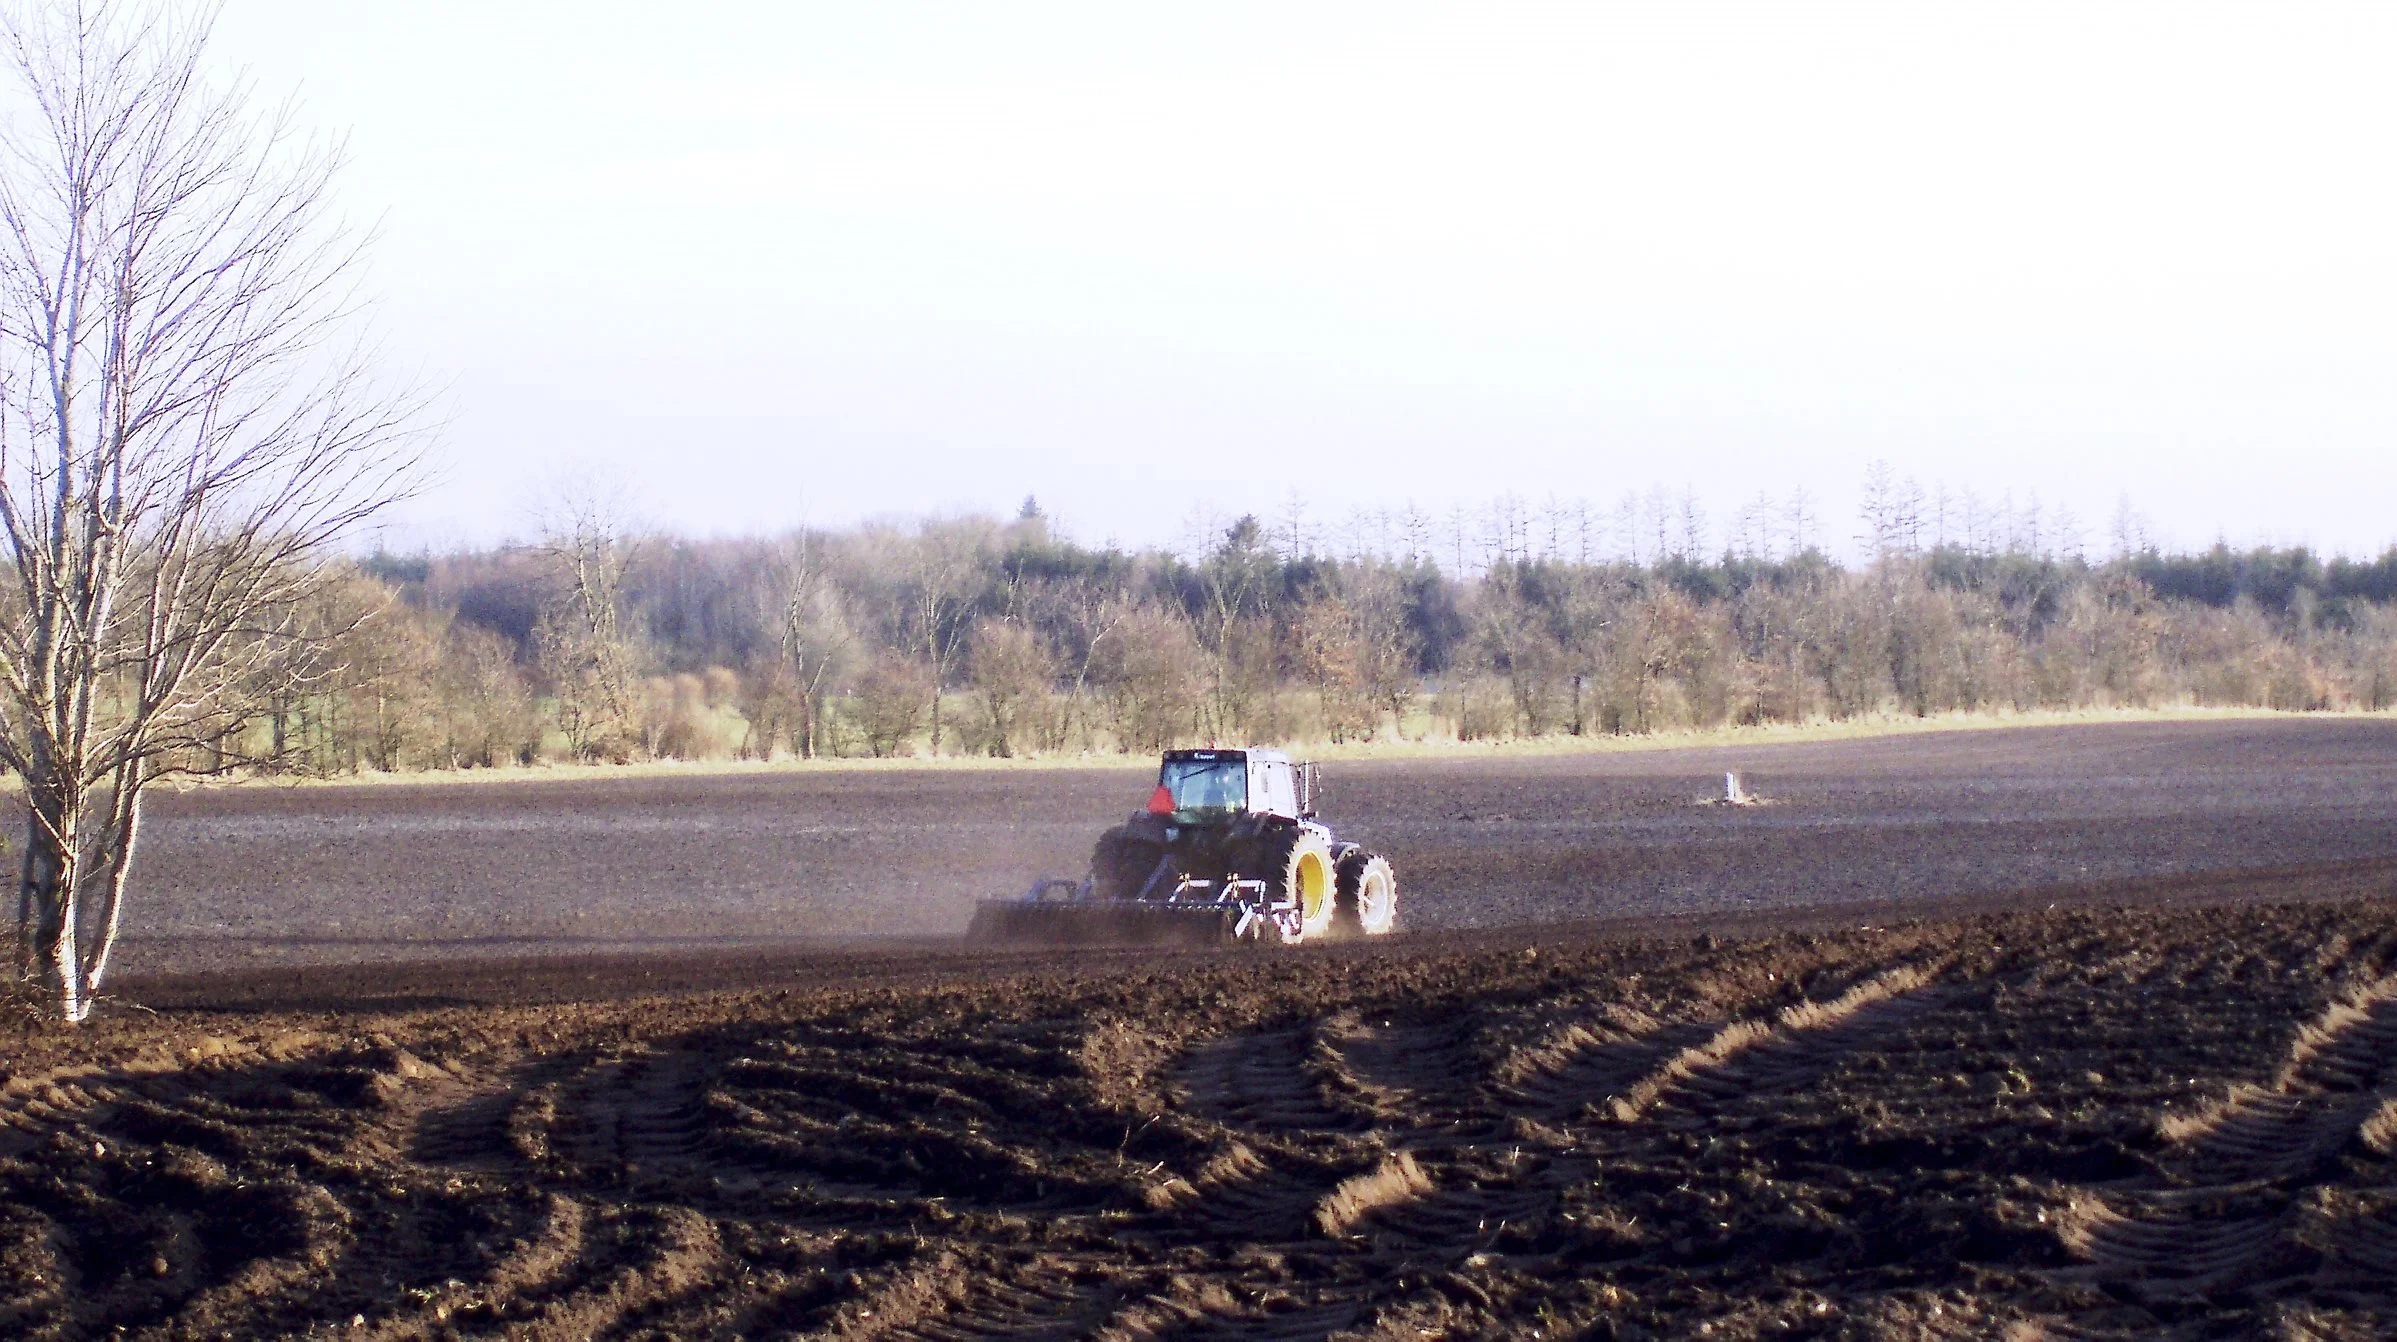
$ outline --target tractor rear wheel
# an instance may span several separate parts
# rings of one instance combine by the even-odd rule
[[[1331,847],[1321,834],[1309,828],[1295,827],[1267,836],[1262,845],[1258,872],[1276,903],[1294,902],[1297,914],[1295,931],[1285,925],[1280,938],[1286,944],[1322,938],[1331,931],[1336,909],[1334,859]]]
[[[1394,930],[1397,910],[1397,885],[1393,866],[1386,857],[1357,847],[1342,853],[1336,868],[1336,909],[1333,930],[1341,936],[1378,936]]]
[[[1131,835],[1126,827],[1119,825],[1104,832],[1095,844],[1091,860],[1092,898],[1103,900],[1132,898],[1138,895],[1152,874],[1162,854],[1157,846]]]

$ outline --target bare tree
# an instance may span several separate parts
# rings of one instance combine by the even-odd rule
[[[1013,757],[1022,745],[1046,740],[1054,733],[1041,730],[1051,715],[1051,690],[1057,672],[1055,656],[1037,631],[1021,620],[984,618],[975,629],[972,640],[971,681],[985,746],[994,757]]]
[[[1294,563],[1313,554],[1314,550],[1305,497],[1302,491],[1293,486],[1286,495],[1284,515],[1278,539],[1281,559],[1286,563]]]
[[[1814,510],[1814,499],[1801,484],[1790,491],[1781,513],[1785,554],[1793,559],[1802,556],[1817,545],[1819,517]]]
[[[1433,518],[1422,511],[1410,499],[1401,516],[1400,525],[1405,552],[1405,562],[1411,565],[1420,562],[1429,562],[1432,557],[1432,534]]]
[[[337,153],[296,139],[288,120],[247,113],[242,89],[213,84],[204,69],[209,13],[59,0],[0,16],[0,574],[13,579],[0,594],[0,762],[24,778],[28,818],[21,882],[19,974],[38,977],[66,1021],[84,1020],[105,976],[150,785],[243,760],[242,732],[262,696],[295,674],[300,609],[337,573],[322,557],[404,489],[421,447],[419,398],[378,387],[364,350],[347,341],[357,246],[327,215]]]
[[[907,553],[909,616],[917,656],[929,669],[930,751],[938,756],[943,735],[942,694],[953,669],[965,650],[972,612],[970,602],[975,587],[982,579],[981,562],[989,551],[991,539],[987,525],[973,518],[948,521],[927,521]]]
[[[1250,732],[1258,700],[1272,692],[1277,562],[1261,525],[1253,515],[1245,515],[1223,532],[1222,540],[1201,570],[1206,605],[1201,640],[1210,660],[1209,726],[1215,733],[1237,737]]]
[[[1145,753],[1163,749],[1192,734],[1203,705],[1204,688],[1198,675],[1199,646],[1188,621],[1175,612],[1145,607],[1125,617],[1102,643],[1093,672],[1105,695],[1111,728],[1119,751]]]
[[[1705,558],[1707,527],[1704,511],[1699,503],[1694,488],[1684,488],[1678,507],[1680,557],[1691,563],[1703,563]]]
[[[1421,647],[1415,630],[1408,623],[1409,595],[1398,571],[1379,565],[1363,568],[1352,578],[1349,602],[1357,620],[1360,686],[1378,711],[1389,714],[1393,734],[1403,739],[1405,715],[1420,687],[1418,672]]]
[[[856,640],[841,591],[829,576],[821,536],[803,530],[786,548],[779,566],[784,597],[780,609],[779,651],[797,688],[799,717],[793,735],[795,749],[804,758],[815,758],[827,745],[825,714],[831,694],[853,660]]]
[[[1322,728],[1332,743],[1341,744],[1354,737],[1368,740],[1373,733],[1376,706],[1364,683],[1361,621],[1347,603],[1335,596],[1324,596],[1300,606],[1294,617],[1299,669],[1315,690]]]
[[[1855,538],[1868,563],[1881,560],[1899,547],[1898,499],[1899,487],[1889,463],[1883,459],[1876,459],[1867,466],[1859,509],[1864,530]]]
[[[1136,606],[1119,584],[1085,576],[1051,592],[1046,602],[1052,621],[1066,630],[1075,672],[1061,711],[1053,721],[1054,733],[1042,742],[1042,749],[1062,750],[1070,736],[1078,731],[1086,753],[1093,748],[1093,731],[1087,708],[1096,661],[1103,646]]]
[[[1773,556],[1773,546],[1768,527],[1774,507],[1768,495],[1760,490],[1755,498],[1742,506],[1735,514],[1732,523],[1729,550],[1739,558],[1750,561],[1769,562]]]
[[[447,630],[438,680],[444,719],[444,751],[450,768],[495,766],[512,761],[529,763],[539,744],[541,724],[533,697],[515,663],[513,646],[491,630],[455,622]]]
[[[548,570],[548,587],[534,632],[538,659],[556,694],[559,727],[577,758],[626,761],[640,743],[634,689],[638,658],[634,642],[621,628],[625,577],[638,547],[628,538],[623,506],[612,488],[595,489],[576,481],[560,488],[541,524],[540,550]]]

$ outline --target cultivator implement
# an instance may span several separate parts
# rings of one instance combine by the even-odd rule
[[[1257,940],[1268,934],[1282,940],[1281,923],[1262,903],[1262,890],[1231,892],[1191,889],[1184,883],[1164,898],[1095,898],[1092,883],[1057,879],[1040,881],[1021,898],[982,901],[967,932],[969,941],[997,945],[1104,945],[1208,947]]]

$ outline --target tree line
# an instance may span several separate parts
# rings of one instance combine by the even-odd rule
[[[2089,555],[1865,525],[1868,559],[1843,565],[1812,544],[1775,553],[1731,549],[1707,559],[1671,544],[1645,563],[1485,538],[1466,571],[1429,547],[1354,545],[1334,556],[1306,533],[1243,517],[1210,529],[1203,550],[1095,548],[1067,540],[1029,500],[1018,516],[929,519],[727,541],[628,534],[596,509],[573,510],[536,543],[359,561],[323,599],[321,664],[262,701],[247,749],[269,767],[317,774],[480,767],[536,761],[1147,752],[1191,741],[1352,742],[1619,734],[1900,714],[2188,705],[2377,710],[2397,703],[2397,549],[2373,562],[2320,558],[2302,549]]]

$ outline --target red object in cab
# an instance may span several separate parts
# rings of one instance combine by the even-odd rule
[[[1175,808],[1171,789],[1162,783],[1156,787],[1147,804],[1147,812],[1154,815],[1163,815],[1172,813]]]

